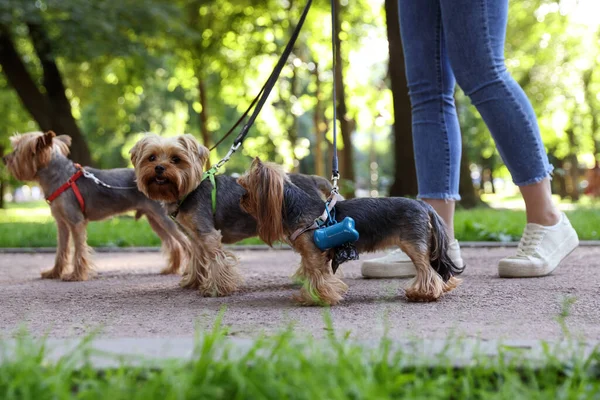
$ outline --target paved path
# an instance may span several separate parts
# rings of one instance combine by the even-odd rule
[[[48,334],[56,338],[79,337],[100,328],[103,338],[125,338],[192,337],[195,327],[210,328],[221,307],[227,306],[224,322],[233,337],[244,338],[254,337],[261,332],[272,333],[293,323],[296,331],[321,336],[325,333],[322,308],[314,307],[299,307],[290,299],[296,289],[289,279],[300,257],[290,251],[237,251],[241,258],[241,269],[246,281],[241,291],[228,298],[204,298],[194,291],[179,289],[179,277],[157,275],[165,262],[159,253],[99,253],[94,256],[100,273],[92,281],[76,283],[39,280],[39,271],[52,265],[53,254],[0,254],[0,335],[9,335],[24,325],[36,335]],[[534,279],[505,280],[496,277],[496,262],[502,257],[512,253],[515,249],[464,249],[463,256],[467,264],[463,285],[434,304],[406,303],[401,290],[408,280],[365,280],[360,275],[360,261],[343,265],[345,280],[350,288],[343,303],[330,310],[337,332],[351,331],[351,337],[361,340],[378,339],[387,328],[389,336],[398,339],[424,338],[441,339],[453,335],[471,338],[510,340],[559,340],[563,335],[557,317],[566,298],[575,298],[566,322],[570,333],[587,341],[600,342],[600,247],[587,247],[576,250],[552,276]],[[363,259],[379,256],[368,254]]]

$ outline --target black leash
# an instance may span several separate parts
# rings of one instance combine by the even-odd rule
[[[216,201],[216,185],[214,180],[214,176],[223,165],[228,162],[233,154],[238,150],[267,99],[277,80],[288,58],[291,53],[304,23],[313,0],[308,0],[297,25],[273,71],[263,86],[258,94],[244,113],[233,126],[210,150],[215,148],[226,139],[245,118],[253,107],[257,106],[237,137],[226,155],[219,162],[203,173],[201,182],[208,178],[213,182],[212,200],[214,213]],[[179,212],[180,208],[187,196],[185,196],[178,201],[175,210],[169,215],[174,221]]]
[[[335,21],[335,0],[331,0],[332,47],[332,57],[333,79],[333,144],[332,167],[332,177],[333,187],[332,194],[337,193],[338,191],[338,181],[340,177],[338,167],[337,142],[337,106],[336,102],[337,98],[337,87],[336,83],[337,79],[336,72],[336,37],[337,35]],[[347,145],[351,145],[350,143],[344,144]]]
[[[275,67],[268,79],[263,86],[261,90],[246,111],[228,132],[211,149],[213,149],[227,138],[248,114],[251,109],[256,106],[252,114],[235,139],[226,157],[217,164],[218,168],[228,161],[232,154],[238,149],[245,138],[276,83],[279,76],[288,58],[291,53],[304,23],[313,0],[308,0],[297,25],[293,32],[291,37]]]
[[[254,106],[264,91],[267,85],[268,79],[261,89],[258,94],[253,100],[247,109],[243,114],[229,130],[220,140],[209,149],[211,151],[213,150],[221,144],[239,125],[247,116],[250,111]]]

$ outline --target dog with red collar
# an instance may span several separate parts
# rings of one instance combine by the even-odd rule
[[[11,139],[13,151],[5,156],[3,160],[11,174],[17,179],[24,181],[35,181],[40,185],[45,194],[58,228],[56,260],[53,269],[42,272],[42,279],[61,279],[67,281],[86,281],[93,269],[87,238],[87,225],[89,221],[97,221],[130,211],[135,211],[136,219],[145,214],[154,232],[162,239],[163,249],[168,255],[168,266],[162,270],[162,274],[174,274],[179,272],[181,265],[185,265],[189,252],[189,242],[169,217],[159,202],[149,199],[137,189],[133,169],[123,168],[103,170],[80,166],[67,158],[71,141],[71,137],[50,132],[33,132],[14,135]],[[73,272],[66,273],[71,263],[70,245],[71,239],[74,244],[74,254],[72,258]]]

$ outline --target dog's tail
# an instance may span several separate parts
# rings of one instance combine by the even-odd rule
[[[461,274],[464,270],[465,266],[456,266],[448,254],[449,240],[445,223],[433,208],[427,204],[425,203],[428,212],[431,226],[430,261],[432,267],[442,278],[445,283],[452,277]]]

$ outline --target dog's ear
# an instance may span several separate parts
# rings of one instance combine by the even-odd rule
[[[72,138],[68,135],[58,135],[57,137],[56,135],[56,140],[60,141],[66,145],[68,147],[70,147],[72,144]]]
[[[140,139],[130,150],[129,152],[131,161],[134,166],[136,166],[136,165],[144,146],[144,139]]]
[[[209,155],[209,150],[204,146],[200,144],[192,134],[185,134],[178,137],[178,142],[182,145],[189,151],[198,156],[199,160],[203,166],[208,159]]]
[[[263,164],[259,157],[255,157],[252,163],[251,168],[255,169],[263,166]]]
[[[271,246],[275,241],[279,240],[285,236],[283,228],[284,188],[284,179],[280,172],[275,168],[265,166],[258,158],[258,169],[254,174],[256,179],[252,190],[256,191],[257,208],[256,209],[256,218],[258,225],[258,232],[261,239]]]
[[[207,161],[208,161],[210,152],[208,148],[202,145],[200,145],[199,148],[199,156],[201,164],[204,166]]]
[[[185,148],[189,151],[191,151],[194,153],[198,154],[199,152],[200,145],[196,139],[192,134],[187,133],[187,134],[180,135],[177,139],[178,142]]]
[[[50,130],[45,133],[37,139],[36,145],[35,147],[36,151],[39,151],[44,149],[45,148],[52,146],[53,139],[54,137],[55,139],[56,135],[53,131]]]
[[[54,145],[58,148],[59,152],[66,156],[70,153],[70,147],[72,142],[72,138],[70,136],[66,135],[58,135],[54,140]]]

